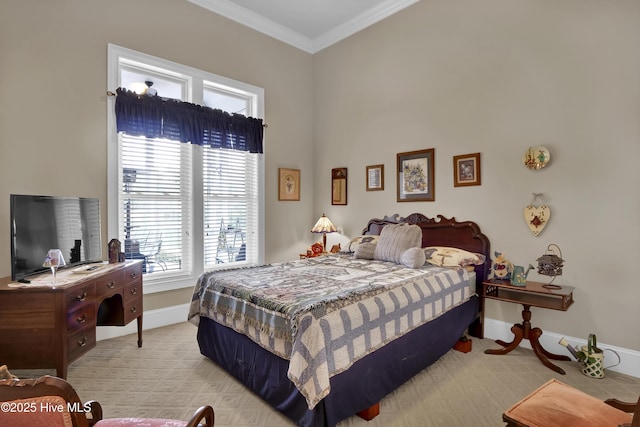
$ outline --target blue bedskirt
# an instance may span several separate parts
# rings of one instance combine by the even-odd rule
[[[478,315],[478,298],[474,296],[467,302],[397,339],[356,362],[346,371],[331,378],[331,393],[320,402],[313,410],[309,410],[305,399],[287,377],[288,361],[273,354],[257,345],[247,337],[209,319],[201,316],[197,337],[201,353],[214,361],[277,410],[284,414],[300,427],[330,427],[362,410],[370,407],[422,370],[433,363],[450,350]]]

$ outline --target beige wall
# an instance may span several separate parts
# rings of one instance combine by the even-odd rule
[[[596,332],[601,342],[640,351],[636,309],[640,296],[636,270],[640,241],[637,159],[640,155],[640,50],[640,3],[636,1],[565,0],[557,2],[494,0],[425,0],[313,56],[180,0],[60,0],[52,3],[35,0],[3,0],[0,6],[0,229],[6,223],[7,233],[0,233],[0,276],[9,275],[8,200],[9,193],[53,194],[100,197],[106,216],[106,114],[110,101],[106,99],[106,43],[112,43],[266,88],[266,241],[268,262],[295,258],[300,250],[314,240],[308,229],[323,211],[350,237],[359,233],[369,217],[417,212],[475,220],[490,238],[494,250],[504,251],[517,264],[533,263],[551,242],[560,245],[567,265],[561,282],[575,286],[575,303],[567,313],[533,308],[534,323],[546,330],[577,337]],[[395,153],[434,147],[436,155],[436,202],[396,203]],[[482,152],[482,186],[453,188],[452,155]],[[535,192],[545,193],[553,216],[541,236],[533,237],[524,224],[522,212]],[[277,202],[277,167],[302,169],[301,202]],[[349,167],[349,205],[330,206],[330,169],[343,166]],[[553,155],[549,168],[533,173],[519,163],[527,146],[546,144]],[[385,192],[365,192],[365,165],[385,163]],[[179,291],[144,296],[147,310],[189,300],[190,288]],[[520,307],[488,301],[487,316],[510,322],[519,320]],[[342,239],[333,233],[328,244]]]
[[[107,44],[111,43],[265,88],[266,134],[266,220],[267,260],[294,258],[300,248],[308,244],[310,223],[315,219],[312,209],[312,56],[308,54],[207,11],[184,0],[61,0],[53,2],[34,0],[2,0],[0,6],[0,231],[0,277],[10,275],[9,250],[9,193],[99,197],[102,204],[104,245],[112,236],[106,236],[107,148],[107,109],[112,107],[113,99],[105,96],[107,88]],[[277,167],[299,168],[303,170],[302,203],[277,202]],[[189,301],[190,289],[145,296],[145,310]]]
[[[533,308],[533,324],[545,330],[585,339],[589,333],[596,333],[600,342],[640,351],[637,310],[640,299],[637,264],[640,253],[640,208],[638,159],[640,155],[640,1],[565,0],[552,2],[496,0],[470,1],[424,0],[376,25],[314,55],[315,151],[316,164],[315,211],[323,210],[349,236],[357,235],[371,215],[423,213],[476,221],[491,240],[493,250],[504,251],[515,264],[534,263],[551,242],[559,245],[566,263],[561,283],[575,286],[575,303],[566,313]],[[435,147],[435,202],[396,203],[396,153]],[[454,188],[452,156],[476,152],[482,154],[482,186]],[[523,220],[523,208],[531,202],[533,193],[544,193],[553,215],[540,236],[534,238]],[[330,206],[330,169],[343,166],[349,168],[348,207]],[[521,155],[531,145],[546,144],[553,156],[548,168],[533,173],[521,164]],[[511,323],[520,319],[521,306],[488,301],[487,316]],[[365,192],[365,166],[385,164],[385,191]],[[329,243],[339,240],[336,234],[329,236]]]

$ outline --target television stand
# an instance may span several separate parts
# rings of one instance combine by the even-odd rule
[[[66,379],[68,365],[96,346],[96,326],[125,326],[135,319],[137,323],[138,347],[142,347],[142,318],[143,314],[142,281],[142,261],[129,261],[115,264],[105,264],[100,268],[85,274],[74,274],[72,269],[58,271],[55,286],[52,282],[52,274],[45,274],[32,277],[29,284],[11,282],[10,278],[0,278],[0,359],[10,370],[55,368],[59,377]]]

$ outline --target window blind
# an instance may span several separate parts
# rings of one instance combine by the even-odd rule
[[[143,271],[147,273],[175,272],[190,273],[192,266],[191,242],[192,194],[192,174],[191,145],[163,139],[150,139],[119,134],[120,162],[120,221],[126,259],[144,259]]]
[[[205,269],[212,268],[217,264],[238,263],[255,263],[258,256],[258,191],[257,187],[258,161],[258,154],[243,151],[215,148],[204,146],[203,151],[204,259]]]

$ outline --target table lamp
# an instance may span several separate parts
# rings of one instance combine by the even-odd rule
[[[311,232],[316,233],[323,233],[323,252],[326,252],[326,233],[336,232],[337,228],[333,225],[329,218],[323,213],[319,220],[316,223],[311,230]]]
[[[66,265],[64,258],[60,249],[50,249],[48,252],[42,267],[50,267],[53,275],[53,282],[55,285],[56,277],[56,273],[58,268]]]

